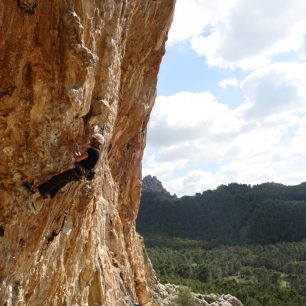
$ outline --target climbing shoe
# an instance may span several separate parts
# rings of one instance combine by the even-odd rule
[[[39,192],[40,191],[36,189],[38,188],[34,188],[34,183],[33,181],[31,182],[26,182],[22,184],[23,187],[29,191],[34,195],[38,196],[38,195],[42,197],[43,199],[47,199],[48,198],[48,194],[43,194]]]
[[[24,182],[22,185],[22,186],[33,194],[35,193],[34,188],[34,183],[33,181],[31,182]]]
[[[48,195],[46,194],[40,194],[43,199],[48,199]]]

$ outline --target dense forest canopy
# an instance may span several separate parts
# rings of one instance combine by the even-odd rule
[[[143,192],[137,226],[139,232],[144,236],[149,255],[161,282],[168,282],[189,286],[194,292],[209,293],[228,293],[238,297],[245,306],[306,306],[306,183],[295,186],[285,186],[280,184],[268,183],[253,186],[233,183],[227,186],[223,185],[214,190],[180,198],[155,192]]]
[[[252,186],[244,184],[233,183],[228,185],[222,185],[215,190],[209,190],[202,193],[198,193],[194,196],[186,196],[178,198],[151,192],[143,192],[141,200],[140,210],[137,222],[137,229],[146,238],[154,237],[156,243],[158,236],[171,238],[178,237],[201,241],[208,246],[247,244],[267,244],[281,242],[289,242],[300,241],[306,237],[306,182],[296,186],[289,186],[273,183],[268,183]]]
[[[165,283],[169,282],[189,286],[192,291],[206,294],[213,293],[234,295],[240,299],[245,306],[299,306],[306,305],[306,242],[273,244],[273,245],[222,246],[209,250],[195,247],[193,241],[184,240],[182,245],[178,248],[147,248],[154,267],[161,281]],[[179,239],[175,243],[179,247]]]

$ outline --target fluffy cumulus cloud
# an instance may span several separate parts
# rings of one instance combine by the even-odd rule
[[[263,116],[270,114],[284,112],[299,112],[306,111],[306,63],[276,63],[255,71],[248,75],[241,84],[241,88],[245,95],[247,100],[252,105],[248,111],[251,116]]]
[[[301,164],[306,164],[306,119],[305,64],[291,63],[281,63],[268,66],[254,72],[247,76],[241,83],[241,87],[245,100],[243,104],[233,109],[217,100],[211,92],[196,93],[184,92],[167,97],[158,97],[150,119],[148,144],[144,160],[144,174],[153,174],[159,177],[170,191],[179,195],[190,194],[231,182],[237,182],[254,184],[266,181],[276,181],[290,184],[304,181],[306,175],[301,169]]]
[[[226,90],[227,88],[231,86],[236,87],[239,85],[239,80],[235,78],[226,78],[228,79],[224,79],[218,83],[219,87],[221,87],[221,88]]]
[[[214,0],[178,0],[173,24],[169,36],[168,46],[176,47],[182,42],[189,42],[196,53],[205,56],[208,65],[225,68],[221,71],[231,70],[231,78],[225,78],[228,74],[223,75],[218,83],[221,94],[209,92],[180,92],[171,96],[162,96],[158,97],[150,119],[147,145],[143,163],[143,174],[156,175],[172,193],[180,195],[191,194],[232,182],[254,184],[270,181],[275,181],[287,184],[296,184],[306,180],[306,169],[301,168],[306,165],[306,72],[304,37],[306,33],[306,0],[281,1],[277,0]],[[230,107],[218,99],[223,98],[230,92],[229,87],[236,87],[235,92],[241,90],[243,102]],[[241,68],[238,80],[235,68]],[[280,62],[286,58],[291,58],[291,62]]]
[[[177,195],[195,194],[201,191],[198,186],[205,187],[205,189],[214,189],[215,185],[220,185],[217,176],[210,172],[206,171],[197,170],[193,170],[188,172],[185,176],[176,178],[165,182],[165,187],[169,190],[173,190],[177,192]]]
[[[178,0],[176,4],[174,18],[169,34],[168,44],[172,45],[172,44],[188,40],[198,36],[202,33],[204,29],[208,28],[216,24],[227,16],[229,10],[237,0],[213,0],[215,1],[207,0]]]
[[[232,68],[239,67],[246,70],[253,69],[270,63],[276,55],[283,54],[294,51],[300,53],[300,59],[305,56],[303,52],[304,38],[306,31],[306,21],[305,16],[306,2],[302,0],[281,1],[277,0],[229,0],[210,1],[206,0],[178,0],[176,13],[169,37],[169,42],[173,43],[191,39],[192,46],[197,53],[205,56],[208,64],[225,68]]]

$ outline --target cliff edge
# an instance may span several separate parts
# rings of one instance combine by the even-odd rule
[[[135,230],[135,219],[138,212],[141,187],[141,161],[145,143],[147,122],[155,99],[157,75],[164,50],[164,44],[173,16],[174,0],[86,1],[82,0],[18,0],[14,1],[1,1],[0,6],[0,134],[1,140],[0,187],[0,305],[104,305],[115,306],[139,304],[144,305],[154,305],[149,288],[151,270],[140,238]],[[103,129],[106,141],[96,172],[96,176],[92,182],[74,182],[66,187],[53,199],[34,199],[22,186],[24,181],[44,182],[52,176],[73,166],[73,153],[76,143],[85,149],[90,134]]]

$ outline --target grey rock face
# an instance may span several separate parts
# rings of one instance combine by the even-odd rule
[[[161,193],[166,195],[170,195],[170,193],[165,189],[160,181],[154,176],[149,175],[145,177],[144,177],[142,181],[142,191],[148,191],[152,192]]]

